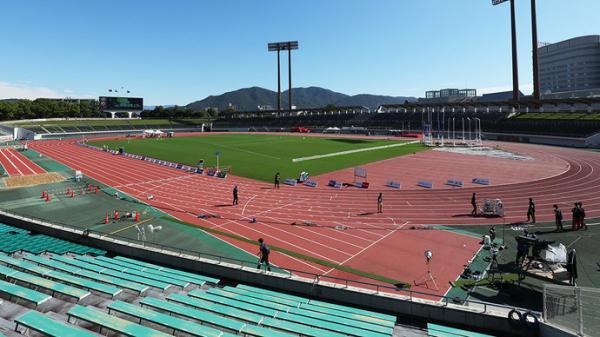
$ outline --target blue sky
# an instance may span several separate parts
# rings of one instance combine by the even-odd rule
[[[253,0],[174,0],[170,1],[96,0],[0,0],[0,97],[96,97],[107,93],[108,88],[123,87],[146,99],[146,104],[186,104],[197,99],[253,85],[276,90],[276,54],[267,52],[266,43],[273,41],[299,40],[301,48],[293,54],[293,86],[319,86],[349,94],[363,93],[423,96],[426,90],[447,87],[472,87],[484,92],[511,89],[509,3],[493,7],[490,0]],[[555,42],[581,35],[600,34],[600,0],[538,0],[538,33],[540,41]],[[520,82],[526,92],[531,90],[531,48],[529,0],[517,0]],[[283,86],[287,87],[287,75],[283,75]],[[282,68],[287,68],[287,59],[283,59]]]

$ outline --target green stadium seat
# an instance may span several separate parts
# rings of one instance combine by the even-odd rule
[[[14,297],[27,301],[34,304],[36,308],[43,303],[51,298],[49,295],[35,291],[25,287],[10,283],[11,282],[0,281],[0,292],[5,294],[9,296],[9,300]]]
[[[190,282],[181,281],[171,278],[147,273],[137,270],[120,266],[112,263],[103,261],[90,257],[86,256],[76,255],[75,258],[77,260],[82,261],[93,264],[120,272],[146,278],[152,280],[178,286],[182,288],[182,289],[188,286]]]
[[[428,336],[435,337],[493,337],[493,336],[485,334],[478,333],[460,329],[453,328],[436,324],[428,323],[427,326],[428,332]]]
[[[165,314],[147,309],[128,303],[120,301],[115,301],[108,305],[109,312],[114,311],[118,312],[150,322],[154,323],[173,330],[173,336],[177,330],[178,331],[195,336],[213,336],[217,337],[228,336],[234,336],[234,334],[227,333],[205,326]],[[239,328],[234,331],[240,331],[244,324],[237,321]]]
[[[331,309],[339,311],[348,312],[359,316],[354,318],[358,319],[362,316],[372,318],[376,318],[380,320],[388,322],[387,326],[394,326],[396,320],[395,316],[355,308],[316,300],[311,300],[304,298],[273,291],[241,284],[236,287],[264,295],[282,298],[298,302]]]
[[[163,271],[155,269],[148,268],[135,264],[127,262],[120,260],[113,259],[103,256],[95,258],[98,260],[118,265],[122,267],[129,268],[142,272],[163,277],[168,278],[201,286],[207,282],[205,280],[201,280],[197,278],[191,278],[186,276]]]
[[[53,270],[22,260],[15,259],[2,254],[0,254],[0,261],[8,264],[39,275],[67,283],[83,289],[93,290],[102,293],[107,294],[113,297],[119,294],[122,290],[115,287],[69,275],[59,271]]]
[[[279,311],[257,305],[251,303],[238,301],[234,299],[219,296],[198,290],[191,291],[191,292],[187,295],[213,302],[252,312],[258,314],[262,314],[265,316],[260,324],[280,330],[291,332],[298,334],[310,336],[346,336],[346,335],[331,331],[325,330],[295,322],[278,319],[279,315],[286,311]],[[170,296],[169,299],[174,300],[179,300],[179,298]],[[193,305],[192,302],[188,302],[187,305]]]
[[[82,277],[87,278],[92,280],[109,284],[122,288],[132,290],[137,292],[140,294],[149,289],[149,287],[141,284],[106,275],[102,275],[98,273],[86,270],[60,262],[47,259],[34,255],[25,255],[23,258],[30,261],[52,268],[70,273]]]
[[[46,336],[57,337],[88,337],[97,336],[96,334],[71,325],[55,321],[46,316],[45,315],[35,311],[29,311],[15,319],[16,326],[15,330],[18,330],[18,326],[23,326],[35,331],[42,333]]]
[[[380,334],[389,335],[393,332],[393,323],[383,325],[374,323],[369,317],[361,317],[357,318],[351,314],[345,313],[334,312],[326,313],[313,311],[305,309],[297,304],[289,306],[280,303],[270,302],[268,297],[260,300],[260,296],[254,297],[247,296],[242,293],[231,292],[229,291],[238,288],[226,287],[223,289],[210,288],[206,293],[224,297],[247,304],[261,306],[281,312],[276,314],[278,318],[324,328],[330,329],[334,331],[341,331],[351,335],[361,332],[354,329],[369,330],[374,335]],[[197,296],[201,292],[196,290],[189,293],[192,296]],[[265,309],[257,309],[254,307],[249,307],[255,312],[259,312]]]
[[[115,317],[98,310],[91,308],[77,305],[67,312],[68,319],[69,323],[72,317],[100,326],[100,334],[102,334],[102,329],[105,328],[128,336],[137,337],[166,337],[171,335],[125,320],[121,318]]]
[[[6,278],[10,278],[34,286],[51,291],[53,297],[55,293],[58,293],[75,299],[78,301],[90,295],[90,292],[40,277],[18,271],[4,266],[0,266],[0,274]]]
[[[215,302],[205,300],[197,297],[193,298],[182,294],[174,293],[166,297],[166,300],[202,309],[203,310],[210,311],[225,316],[235,318],[255,324],[259,324],[263,318],[264,313],[260,312],[255,313],[251,311],[248,311]]]
[[[342,324],[337,320],[326,320],[314,319],[310,311],[302,310],[297,310],[298,313],[304,313],[303,317],[295,314],[286,313],[292,308],[297,307],[298,303],[290,300],[287,300],[291,302],[286,304],[272,302],[270,308],[280,310],[277,314],[277,318],[299,323],[350,335],[357,336],[362,336],[366,334],[373,336],[387,336],[391,335],[393,328],[378,327],[371,324],[365,325],[371,328],[369,332],[353,325],[346,325]],[[251,293],[259,296],[246,296],[243,290],[231,287],[225,287],[223,291],[215,288],[209,289],[208,292],[222,296],[230,296],[225,293],[229,292],[238,295],[235,299],[251,303],[255,303],[259,305],[266,305],[274,298],[266,295],[264,300],[260,300],[260,294],[256,293]],[[276,299],[284,300],[281,297]]]
[[[236,329],[239,325],[239,321],[213,314],[205,311],[201,311],[181,305],[150,297],[146,297],[139,303],[143,306],[146,306],[188,318],[191,318],[198,321],[238,331],[244,334],[249,334],[255,336],[263,336],[267,337],[271,336],[276,337],[281,336],[279,337],[293,336],[287,333],[280,332],[250,324],[244,324],[240,329]]]
[[[64,263],[73,265],[78,266],[84,269],[96,272],[104,275],[108,275],[114,277],[124,280],[133,282],[149,286],[160,289],[164,291],[171,287],[173,285],[166,283],[162,282],[153,280],[143,277],[139,277],[135,275],[120,272],[81,261],[72,259],[57,255],[53,255],[51,258],[52,260],[56,260]]]
[[[120,256],[117,256],[113,259],[123,261],[139,265],[146,268],[152,269],[156,269],[161,271],[170,273],[172,274],[185,276],[192,279],[196,279],[198,281],[204,281],[210,283],[216,284],[220,281],[218,279],[196,274],[183,271],[160,266]]]

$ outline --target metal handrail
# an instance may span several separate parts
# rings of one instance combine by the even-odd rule
[[[101,239],[108,238],[114,240],[118,240],[148,248],[153,248],[165,252],[173,253],[179,255],[186,255],[211,260],[216,264],[229,261],[228,263],[239,266],[242,268],[255,265],[256,261],[243,260],[204,252],[168,246],[153,242],[144,241],[117,235],[113,235],[93,230],[89,230],[58,222],[51,222],[47,220],[28,215],[24,216],[4,210],[0,210],[0,214],[3,213],[7,216],[31,222],[33,220],[42,224],[46,224],[52,227],[65,229],[71,232],[82,234],[87,231],[88,235],[94,235]],[[305,278],[312,279],[314,284],[321,282],[323,278],[332,280],[332,283],[343,285],[348,288],[353,284],[358,285],[354,287],[365,289],[374,289],[376,295],[381,295],[382,290],[388,290],[384,293],[393,294],[400,293],[405,296],[408,301],[413,302],[417,296],[439,298],[439,303],[443,302],[445,307],[454,302],[454,298],[437,294],[396,287],[332,276],[306,271],[287,268],[281,270],[288,272],[290,277],[294,276],[305,275]],[[474,300],[465,299],[462,305],[455,303],[455,305],[468,307],[471,305],[478,305],[483,306],[483,313],[488,312],[488,307],[509,310],[516,309],[524,311],[532,311],[527,309],[506,305]],[[541,313],[533,311],[539,317],[541,317]]]

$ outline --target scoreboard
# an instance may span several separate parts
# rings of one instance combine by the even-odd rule
[[[114,97],[100,96],[99,99],[99,103],[101,110],[110,111],[143,111],[143,98],[123,97]]]

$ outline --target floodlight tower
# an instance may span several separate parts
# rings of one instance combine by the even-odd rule
[[[278,111],[281,111],[281,92],[280,69],[280,51],[284,50],[288,50],[288,82],[289,86],[288,91],[288,107],[290,112],[292,109],[292,82],[291,59],[291,50],[297,50],[299,46],[298,41],[289,41],[283,42],[268,43],[268,51],[277,51],[277,70],[278,92]]]
[[[512,51],[512,66],[513,88],[513,101],[518,103],[519,99],[519,90],[518,75],[517,52],[517,46],[516,27],[515,4],[515,0],[492,0],[492,5],[498,5],[507,1],[510,1],[511,9],[511,29]]]
[[[537,20],[536,5],[536,0],[531,0],[531,12],[532,34],[532,39],[533,61],[533,97],[535,100],[539,100],[541,95],[540,91],[539,80],[538,52]]]

